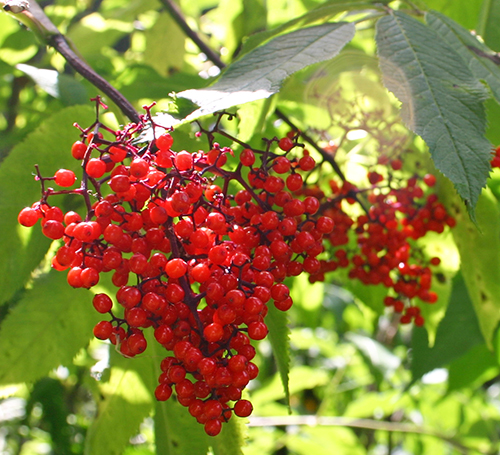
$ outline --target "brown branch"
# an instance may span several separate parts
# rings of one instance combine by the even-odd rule
[[[225,65],[220,58],[218,54],[211,49],[200,37],[187,23],[178,5],[172,0],[159,0],[166,8],[171,16],[177,24],[184,32],[197,46],[207,57],[211,61],[218,67],[222,69]]]

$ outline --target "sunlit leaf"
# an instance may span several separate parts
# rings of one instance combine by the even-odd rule
[[[19,301],[2,323],[0,333],[0,382],[4,384],[26,382],[33,382],[58,366],[70,364],[78,351],[87,345],[92,335],[93,326],[99,321],[100,315],[94,311],[91,303],[92,293],[82,289],[73,289],[67,284],[65,273],[52,271],[35,280],[33,288],[25,292]]]
[[[236,105],[268,97],[279,91],[282,81],[295,72],[309,65],[332,58],[354,37],[354,25],[350,23],[323,24],[323,25],[302,29],[276,38],[249,53],[228,67],[219,80],[213,85],[205,89],[195,90],[187,90],[176,95],[180,97],[189,99],[201,107],[188,116],[188,120],[232,107]]]
[[[289,346],[289,335],[290,331],[288,327],[288,318],[286,313],[275,308],[274,304],[270,304],[268,313],[266,317],[265,321],[269,329],[268,337],[273,349],[273,353],[281,379],[287,402],[288,403],[290,395],[289,388],[290,357]]]
[[[146,357],[141,357],[132,359],[120,358],[119,354],[113,352],[111,374],[108,381],[99,384],[101,398],[98,402],[98,414],[88,431],[85,444],[85,455],[121,455],[130,438],[138,433],[139,426],[145,418],[149,415],[153,408],[153,400],[152,391],[146,386],[141,377],[140,370],[148,368],[153,359]]]
[[[39,164],[42,175],[51,177],[60,168],[67,168],[77,172],[81,164],[71,156],[71,147],[73,142],[79,139],[78,131],[73,125],[73,121],[85,126],[91,124],[95,117],[93,110],[90,106],[76,106],[64,109],[50,117],[44,122],[21,143],[14,148],[0,166],[0,236],[1,240],[0,245],[0,302],[4,302],[11,298],[18,289],[22,288],[33,270],[40,262],[46,253],[51,241],[42,235],[39,223],[31,228],[24,228],[17,223],[17,215],[23,207],[30,206],[41,197],[40,183],[33,178],[34,164]]]
[[[485,112],[482,102],[486,97],[485,89],[464,64],[460,56],[430,28],[404,13],[394,12],[378,21],[376,38],[381,67],[385,84],[402,102],[402,115],[408,127],[422,137],[429,147],[431,155],[438,169],[451,180],[460,195],[466,203],[472,216],[481,191],[485,185],[490,167],[491,146],[484,136],[486,125]]]

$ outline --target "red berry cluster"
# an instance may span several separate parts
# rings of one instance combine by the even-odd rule
[[[151,117],[144,116],[144,124],[131,124],[116,132],[98,122],[82,131],[82,140],[74,143],[71,152],[74,158],[82,162],[82,179],[80,188],[57,190],[47,186],[51,182],[68,189],[77,181],[73,172],[61,169],[52,177],[37,176],[42,186],[42,199],[19,213],[19,223],[31,227],[41,218],[42,232],[51,239],[63,241],[51,263],[58,270],[67,270],[67,281],[74,288],[90,288],[98,284],[101,273],[112,272],[112,283],[117,287],[115,306],[109,295],[103,293],[93,296],[94,310],[109,316],[94,327],[94,334],[99,339],[111,341],[124,356],[132,357],[145,351],[147,344],[143,331],[151,327],[155,338],[170,353],[161,363],[162,372],[155,393],[157,400],[168,400],[175,388],[178,401],[203,425],[207,434],[214,436],[221,432],[221,425],[234,414],[244,417],[252,412],[252,403],[242,398],[242,391],[259,372],[252,360],[256,354],[250,340],[262,340],[269,333],[265,321],[269,303],[285,312],[293,303],[283,279],[298,275],[303,271],[317,275],[322,265],[317,258],[323,251],[323,237],[332,233],[335,224],[329,216],[317,216],[321,202],[314,196],[293,195],[304,186],[301,173],[314,169],[315,161],[306,151],[295,157],[289,152],[296,145],[291,138],[269,140],[266,150],[260,151],[244,148],[232,170],[227,169],[227,156],[232,150],[212,142],[209,152],[174,151],[172,134],[165,132],[151,141],[142,142],[137,138]],[[83,217],[72,211],[65,213],[50,202],[58,194],[77,194],[84,198],[87,210]]]
[[[424,187],[431,188],[436,184],[436,177],[428,173],[422,177],[415,175],[409,179],[397,178],[396,171],[384,175],[371,170],[366,176],[370,186],[361,189],[346,180],[340,183],[335,180],[330,180],[331,195],[323,199],[321,213],[334,220],[334,228],[327,237],[333,248],[330,255],[330,259],[322,260],[320,270],[309,278],[312,282],[323,281],[326,273],[341,268],[346,268],[350,278],[359,280],[366,285],[383,285],[392,290],[394,295],[388,295],[384,300],[385,306],[393,308],[395,312],[401,313],[400,322],[406,324],[413,321],[418,327],[424,325],[424,319],[420,313],[420,308],[412,303],[415,297],[431,305],[437,301],[438,295],[431,290],[433,267],[439,265],[441,261],[438,257],[426,258],[414,242],[423,237],[430,231],[441,233],[448,227],[453,227],[456,223],[439,201],[436,194],[425,194]],[[351,205],[361,203],[361,195],[368,204],[363,214],[352,217],[352,211],[344,210]],[[400,160],[392,160],[391,165],[393,171],[401,170]]]

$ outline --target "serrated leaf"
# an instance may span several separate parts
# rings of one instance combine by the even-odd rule
[[[94,311],[91,303],[92,293],[81,289],[73,289],[67,284],[65,273],[53,271],[35,280],[33,288],[26,292],[2,323],[0,333],[0,383],[4,384],[26,382],[32,382],[47,374],[51,370],[60,365],[68,365],[79,350],[86,346],[92,336],[92,328],[99,320],[101,316]]]
[[[91,125],[96,116],[91,106],[76,106],[63,109],[45,121],[21,143],[14,148],[0,166],[0,237],[0,303],[9,300],[28,280],[33,269],[37,267],[49,248],[51,241],[42,235],[39,224],[29,229],[18,225],[17,216],[21,209],[39,200],[41,196],[40,184],[33,179],[34,165],[39,164],[42,175],[51,176],[60,168],[66,168],[78,172],[81,164],[71,156],[71,147],[73,142],[78,139],[78,131],[73,126],[74,121],[83,126]]]
[[[470,215],[474,218],[474,210],[481,190],[485,185],[490,168],[491,146],[484,136],[486,126],[485,111],[482,101],[487,97],[485,89],[464,64],[461,58],[434,30],[402,12],[395,12],[380,19],[377,24],[376,38],[383,77],[385,86],[396,95],[402,103],[402,116],[408,127],[423,138],[428,146],[436,167],[453,182],[455,187],[468,206]]]
[[[279,91],[282,81],[295,72],[309,65],[333,58],[353,38],[355,29],[354,24],[350,23],[328,23],[322,25],[306,28],[277,37],[260,47],[253,50],[231,65],[227,69],[215,84],[205,89],[183,91],[177,94],[178,97],[189,99],[201,107],[185,119],[189,120],[248,102],[266,98]]]
[[[42,69],[26,64],[19,64],[15,67],[27,75],[41,88],[50,95],[60,100],[64,105],[68,106],[78,104],[83,104],[87,103],[89,98],[85,87],[77,80],[65,74],[62,74],[54,70]]]
[[[131,437],[137,434],[140,425],[144,419],[149,416],[154,406],[152,392],[146,385],[141,377],[140,370],[148,369],[153,359],[144,356],[131,359],[121,357],[118,353],[113,351],[111,356],[112,362],[111,372],[109,380],[98,385],[102,398],[98,404],[98,415],[89,428],[86,439],[84,453],[86,455],[121,455],[128,444]]]
[[[495,57],[492,51],[477,39],[469,32],[458,24],[447,17],[436,12],[431,12],[426,14],[426,23],[432,28],[448,42],[463,59],[475,76],[479,79],[485,80],[488,84],[493,95],[498,102],[500,102],[500,67],[491,58]]]
[[[413,381],[417,380],[431,370],[445,366],[465,353],[474,346],[482,343],[483,339],[472,303],[469,297],[465,283],[461,275],[457,274],[453,280],[453,286],[449,304],[445,316],[438,327],[434,346],[430,349],[426,332],[424,328],[415,328],[412,337],[412,350],[411,369]]]
[[[500,0],[484,0],[482,3],[477,28],[478,34],[482,36],[486,44],[496,51],[500,51],[500,30],[498,25],[500,21]]]
[[[286,402],[289,403],[290,396],[289,387],[290,358],[289,345],[289,337],[290,331],[288,327],[288,318],[286,313],[277,309],[273,304],[270,304],[268,313],[265,319],[265,321],[269,329],[268,337],[272,347],[274,358],[275,358],[285,394]]]

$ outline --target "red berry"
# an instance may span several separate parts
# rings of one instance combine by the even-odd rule
[[[63,187],[68,187],[72,186],[75,182],[76,181],[76,177],[73,171],[64,169],[59,169],[55,174],[55,183],[60,186]]]

